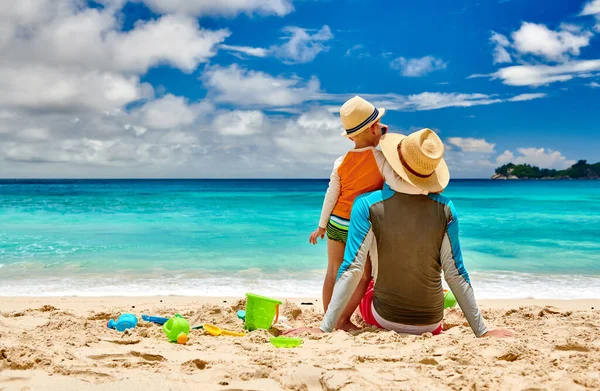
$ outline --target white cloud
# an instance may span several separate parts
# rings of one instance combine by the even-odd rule
[[[507,38],[503,35],[492,31],[492,34],[490,38],[490,41],[495,44],[493,56],[494,58],[494,64],[501,63],[508,63],[512,62],[512,59],[506,48],[510,46],[510,43]]]
[[[226,30],[213,31],[200,29],[197,20],[177,15],[167,15],[156,21],[140,24],[130,32],[116,35],[113,49],[115,62],[122,70],[131,70],[145,73],[149,67],[164,63],[169,64],[182,70],[188,72],[195,70],[199,63],[206,62],[216,54],[216,46],[231,34]],[[107,40],[110,44],[110,34]]]
[[[102,111],[111,110],[148,96],[152,88],[146,84],[140,84],[138,76],[125,77],[119,74],[107,72],[83,71],[75,69],[50,68],[42,66],[28,66],[24,67],[0,67],[0,106],[45,110],[95,110]]]
[[[487,142],[485,139],[469,138],[453,137],[447,139],[448,143],[457,147],[464,152],[469,152],[490,153],[494,152],[495,146],[497,144]]]
[[[200,63],[205,62],[216,54],[216,48],[230,33],[226,30],[213,31],[201,29],[195,19],[178,15],[166,15],[157,20],[137,24],[135,28],[127,32],[118,31],[119,24],[115,16],[107,11],[88,9],[81,11],[73,9],[71,14],[65,16],[59,15],[46,24],[34,27],[29,35],[15,34],[4,45],[1,63],[21,64],[42,63],[47,66],[65,66],[108,71],[131,72],[142,74],[152,67],[161,64],[168,64],[187,72],[193,71]]]
[[[590,83],[586,85],[592,88],[600,88],[600,83],[594,82],[592,82]]]
[[[207,67],[202,76],[202,80],[216,101],[231,103],[244,107],[261,105],[265,106],[280,107],[298,104],[312,99],[320,89],[318,80],[312,79],[306,83],[297,78],[286,78],[272,76],[263,72],[243,69],[235,64],[225,68],[218,66]]]
[[[287,34],[284,38],[287,42],[280,46],[274,47],[271,49],[277,57],[286,63],[290,64],[305,63],[312,61],[319,53],[330,49],[324,44],[333,38],[330,28],[325,24],[321,29],[313,34],[307,29],[291,26],[284,28],[284,33]]]
[[[590,1],[586,3],[580,15],[584,16],[589,15],[591,15],[600,14],[600,0],[590,0]]]
[[[241,13],[254,14],[271,14],[283,16],[294,10],[291,0],[186,0],[136,0],[142,1],[146,4],[153,10],[159,13],[182,13],[194,16],[227,16],[231,17]]]
[[[220,48],[226,50],[236,52],[255,57],[263,58],[268,56],[270,52],[269,49],[244,46],[220,45]]]
[[[496,159],[496,163],[501,165],[511,162],[515,164],[530,164],[541,168],[556,169],[566,169],[575,164],[575,160],[569,160],[558,151],[554,151],[550,149],[540,148],[518,148],[517,151],[520,155],[514,155],[511,151],[506,151]]]
[[[161,98],[147,103],[133,113],[139,116],[143,125],[147,127],[158,129],[171,129],[192,124],[195,120],[198,114],[188,103],[183,97],[177,97],[171,94],[168,94]],[[137,134],[141,130],[136,130]]]
[[[255,110],[251,111],[235,110],[233,111],[219,114],[214,120],[213,126],[220,134],[228,136],[240,136],[257,134],[265,130],[265,125],[267,121],[266,117],[263,112]]]
[[[365,45],[361,44],[358,44],[353,46],[346,51],[345,56],[354,58],[355,59],[360,59],[370,57],[370,54],[367,49]]]
[[[526,101],[543,98],[547,96],[547,94],[545,93],[524,93],[526,94],[521,94],[508,99],[508,101],[513,102]]]
[[[430,56],[426,56],[421,58],[414,58],[408,59],[401,57],[394,59],[390,64],[391,68],[401,71],[401,75],[409,77],[417,77],[425,75],[438,70],[446,69],[447,63],[440,59]]]
[[[507,164],[512,162],[514,158],[514,154],[510,151],[506,149],[503,153],[496,158],[496,164],[500,166]]]
[[[313,61],[319,53],[330,49],[324,43],[333,38],[329,27],[325,25],[318,31],[313,34],[309,30],[298,27],[290,26],[283,29],[285,35],[280,39],[288,41],[281,45],[274,45],[267,49],[265,48],[245,46],[221,45],[221,48],[238,54],[238,57],[243,58],[240,54],[262,58],[273,55],[288,64],[292,64],[305,63]]]
[[[562,82],[570,80],[576,77],[588,77],[590,73],[600,71],[600,60],[577,60],[555,65],[520,65],[503,68],[490,75],[471,75],[469,78],[490,76],[502,80],[504,84],[514,86],[535,86],[546,85],[558,82]]]
[[[389,94],[364,94],[363,96],[371,101],[379,107],[383,107],[389,110],[409,111],[431,110],[452,107],[470,107],[480,105],[486,105],[503,102],[502,100],[486,94],[441,93],[437,92],[424,92],[422,93],[405,96],[391,93]]]
[[[286,121],[281,130],[275,134],[275,143],[281,151],[282,159],[290,161],[304,163],[310,161],[314,164],[322,165],[327,171],[331,170],[334,160],[348,150],[352,144],[345,138],[341,136],[342,128],[339,117],[321,108],[316,108],[294,119]]]
[[[570,55],[579,56],[581,48],[589,45],[590,38],[593,34],[588,31],[582,31],[572,28],[574,26],[562,26],[561,30],[555,31],[548,29],[545,25],[525,22],[523,22],[519,30],[512,34],[515,49],[520,53],[537,55],[551,61],[564,61],[568,59]]]

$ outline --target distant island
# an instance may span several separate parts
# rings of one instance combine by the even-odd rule
[[[580,160],[575,164],[566,170],[542,169],[538,167],[525,164],[516,165],[512,163],[507,164],[500,167],[496,168],[495,173],[491,179],[503,180],[510,179],[600,179],[600,162],[593,164],[588,164],[586,160]]]

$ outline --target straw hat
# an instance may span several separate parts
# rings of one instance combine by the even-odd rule
[[[340,109],[340,116],[342,124],[345,130],[342,134],[343,136],[350,137],[356,136],[368,128],[385,114],[385,108],[376,109],[371,103],[359,96],[355,96],[344,103]]]
[[[450,178],[449,169],[443,158],[444,154],[444,144],[437,134],[430,129],[426,128],[406,136],[400,134],[388,133],[383,136],[380,141],[380,147],[387,161],[398,175],[409,183],[419,188],[433,193],[440,192],[448,185]]]

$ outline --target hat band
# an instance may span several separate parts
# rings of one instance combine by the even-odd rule
[[[435,171],[435,170],[431,173],[427,175],[420,174],[413,170],[408,163],[407,163],[402,154],[401,148],[402,140],[398,145],[397,149],[398,151],[399,157],[402,164],[410,173],[420,178],[428,178],[432,176]]]
[[[374,120],[379,114],[378,108],[374,108],[374,112],[364,121],[360,124],[350,129],[346,129],[347,136],[361,129],[370,122]]]

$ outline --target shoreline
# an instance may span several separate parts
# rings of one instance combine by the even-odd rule
[[[172,295],[156,295],[154,296],[98,296],[94,297],[82,296],[39,296],[35,297],[21,296],[0,296],[0,311],[21,311],[28,308],[41,307],[48,305],[81,313],[91,309],[109,306],[114,308],[122,307],[124,312],[131,310],[131,306],[139,307],[174,306],[215,305],[230,304],[245,299],[245,296],[194,296]],[[494,309],[507,308],[512,309],[527,306],[549,306],[567,310],[577,310],[600,309],[600,299],[525,299],[490,299],[476,300],[482,309]],[[278,296],[272,296],[273,298],[291,303],[298,306],[321,309],[321,298],[317,296],[294,297]]]

